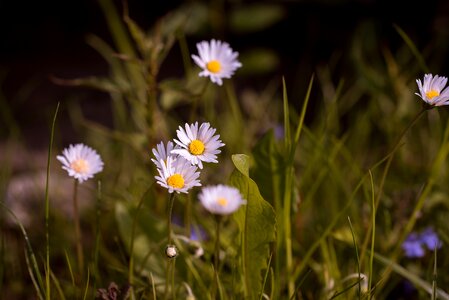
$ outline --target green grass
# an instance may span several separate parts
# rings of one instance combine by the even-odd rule
[[[9,298],[66,299],[93,299],[99,289],[110,294],[115,283],[122,298],[137,299],[224,299],[379,299],[407,297],[404,282],[411,284],[418,299],[449,299],[448,246],[449,191],[448,187],[449,115],[446,106],[429,109],[417,95],[416,78],[423,79],[423,71],[439,72],[438,63],[425,56],[403,29],[396,25],[391,27],[401,45],[397,50],[381,44],[379,36],[359,33],[371,28],[360,28],[342,58],[343,69],[330,62],[299,78],[278,77],[251,62],[252,45],[245,45],[249,51],[240,53],[242,68],[221,87],[198,75],[199,70],[189,58],[197,50],[188,46],[197,41],[210,7],[204,4],[187,4],[162,18],[151,28],[141,28],[129,15],[126,7],[121,12],[108,0],[100,2],[114,43],[110,45],[97,36],[88,36],[87,41],[106,61],[110,70],[107,76],[54,80],[58,84],[93,88],[109,94],[112,127],[98,124],[83,114],[83,104],[70,98],[51,110],[44,193],[37,196],[43,214],[33,213],[33,226],[24,224],[10,206],[12,202],[29,200],[5,198],[2,202],[0,285]],[[195,121],[211,123],[225,144],[216,164],[206,164],[201,172],[201,185],[228,184],[239,189],[248,203],[231,216],[221,219],[219,229],[214,216],[206,212],[197,199],[200,188],[194,188],[187,194],[171,194],[155,183],[156,168],[151,161],[153,146],[176,138],[177,127]],[[89,181],[78,186],[78,198],[91,201],[80,211],[84,258],[77,258],[73,222],[62,212],[56,192],[66,187],[58,179],[68,177],[54,158],[65,146],[60,143],[59,110],[68,112],[71,122],[82,142],[96,149],[105,163],[105,169]],[[15,177],[13,144],[25,147],[17,122],[2,95],[0,102],[5,127],[11,135],[0,175],[0,190],[5,196]],[[443,243],[441,250],[427,252],[422,258],[406,258],[401,246],[409,233],[433,226]],[[182,75],[160,78],[171,53],[178,53]],[[282,14],[277,9],[269,21],[259,18],[241,31],[266,27]],[[164,248],[171,240],[180,254],[168,262]],[[240,17],[255,8],[236,8],[233,24],[239,27]],[[197,240],[191,240],[191,231],[200,229],[203,235]],[[270,9],[269,5],[257,7],[257,13]],[[257,90],[250,84],[255,81],[264,88]],[[257,58],[271,55],[258,50]],[[258,79],[271,77],[265,84]]]

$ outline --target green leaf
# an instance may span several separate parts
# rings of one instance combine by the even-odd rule
[[[252,152],[254,157],[255,164],[254,168],[251,172],[251,177],[253,178],[260,188],[261,195],[276,207],[278,203],[280,207],[281,191],[281,185],[284,180],[284,169],[283,158],[279,153],[274,135],[273,130],[270,130],[261,138],[255,146]]]
[[[269,257],[269,243],[275,242],[276,224],[276,216],[273,208],[261,195],[257,185],[249,176],[249,156],[242,154],[237,154],[232,156],[232,160],[236,168],[232,174],[230,180],[230,184],[238,188],[248,204],[233,215],[238,225],[241,235],[241,250],[243,275],[245,279],[245,299],[255,299],[262,292],[262,271],[267,268],[267,260]]]

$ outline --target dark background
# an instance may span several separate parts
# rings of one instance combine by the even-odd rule
[[[87,34],[94,34],[112,44],[104,16],[97,1],[92,0],[62,1],[2,1],[0,3],[0,91],[14,122],[30,146],[46,147],[48,139],[42,140],[35,132],[48,132],[49,121],[57,101],[63,101],[69,97],[78,97],[91,107],[87,110],[88,117],[101,118],[108,124],[108,114],[104,107],[108,99],[107,94],[96,91],[55,85],[48,78],[53,75],[64,78],[71,78],[107,74],[108,66],[101,56],[84,41]],[[449,1],[380,1],[372,0],[350,1],[324,1],[275,1],[285,7],[286,14],[282,20],[264,31],[237,35],[226,31],[221,34],[238,51],[257,46],[269,47],[275,50],[281,59],[278,70],[268,75],[272,78],[284,75],[287,79],[302,76],[306,83],[316,65],[329,62],[336,52],[340,57],[349,50],[351,40],[362,24],[369,23],[380,42],[394,51],[405,44],[393,28],[393,24],[397,24],[409,35],[420,50],[424,49],[435,37],[442,41],[449,40]],[[129,14],[142,28],[149,29],[157,19],[180,5],[183,1],[140,1],[128,0]],[[175,46],[171,54],[174,59],[167,59],[161,74],[161,78],[179,73],[180,58]],[[187,37],[191,51],[200,38],[209,39],[214,37],[214,32],[206,32],[201,36]],[[11,133],[3,115],[0,124],[0,138],[4,139]],[[226,1],[221,3],[225,10],[233,6],[251,3],[250,1]],[[245,78],[244,84],[258,84],[260,78]],[[447,61],[443,61],[436,71],[447,70]],[[122,1],[115,1],[117,8],[121,13]],[[345,72],[345,66],[341,66],[341,73]],[[442,42],[441,47],[447,47],[447,43]],[[298,75],[299,67],[303,71]]]

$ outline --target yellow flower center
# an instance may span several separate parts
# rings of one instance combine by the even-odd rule
[[[179,174],[175,174],[169,177],[168,177],[167,181],[168,185],[174,188],[179,188],[179,189],[184,187],[184,178]]]
[[[212,73],[217,73],[221,70],[221,66],[220,62],[216,60],[211,60],[213,61],[209,61],[206,65],[206,68]]]
[[[87,161],[85,159],[81,159],[80,157],[80,159],[73,161],[70,166],[75,172],[85,174],[83,173],[87,173],[89,169],[89,165]]]
[[[225,207],[228,203],[227,199],[223,198],[218,198],[217,201],[218,205],[219,205],[223,207]]]
[[[189,152],[194,155],[200,155],[204,152],[205,148],[205,146],[203,142],[199,140],[193,140],[189,145]]]
[[[440,95],[440,93],[438,91],[434,90],[429,90],[431,91],[426,92],[426,96],[430,99],[434,98],[435,97]]]

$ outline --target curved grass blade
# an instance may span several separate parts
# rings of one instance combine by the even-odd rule
[[[417,48],[412,41],[408,36],[398,25],[394,24],[393,25],[393,26],[398,33],[399,34],[410,49],[418,61],[419,64],[422,70],[426,73],[430,73],[430,71],[426,64],[424,59]]]
[[[0,202],[0,206],[1,206],[12,216],[19,226],[25,241],[26,245],[26,253],[25,257],[27,261],[27,266],[31,261],[31,267],[28,268],[32,280],[35,286],[39,299],[43,299],[43,295],[45,295],[43,280],[41,276],[35,256],[29,240],[28,236],[24,227],[13,211],[8,208],[3,202]],[[37,281],[34,278],[36,275]]]
[[[50,140],[48,148],[47,169],[46,174],[45,197],[45,213],[46,247],[46,299],[49,300],[51,299],[50,274],[51,274],[50,263],[49,230],[49,188],[50,166],[52,154],[52,150],[54,135],[54,131],[55,125],[60,103],[58,102],[53,118],[50,135]]]
[[[431,285],[422,279],[403,267],[387,258],[377,253],[374,253],[374,258],[386,266],[391,267],[393,271],[412,282],[415,286],[421,289],[426,292],[431,296],[433,292],[433,289]],[[435,292],[439,299],[449,300],[449,294],[440,289],[435,287]]]

